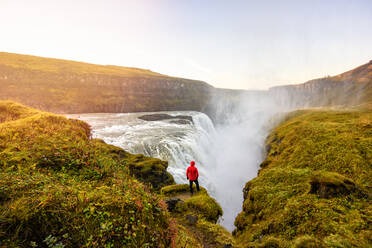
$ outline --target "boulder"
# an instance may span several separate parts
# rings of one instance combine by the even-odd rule
[[[181,124],[186,124],[193,123],[193,121],[192,116],[180,115],[173,116],[168,114],[149,114],[147,115],[140,116],[137,118],[142,120],[149,121],[158,121],[174,119],[179,119],[174,123]]]

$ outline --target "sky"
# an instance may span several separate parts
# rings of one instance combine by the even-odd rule
[[[366,63],[372,59],[372,0],[366,0],[188,0],[37,0],[0,0],[0,51],[73,60],[99,64],[106,64],[144,68],[167,75],[202,80],[216,87],[239,89],[266,89],[277,85],[303,83],[308,80],[341,73]]]

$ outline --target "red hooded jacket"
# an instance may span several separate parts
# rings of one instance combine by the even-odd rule
[[[193,161],[191,161],[190,166],[187,168],[186,175],[188,178],[188,179],[192,181],[197,180],[199,175],[198,172],[197,168],[195,166],[195,162]]]

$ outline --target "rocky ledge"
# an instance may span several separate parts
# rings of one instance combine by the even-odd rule
[[[188,124],[192,123],[193,125],[193,120],[191,116],[182,115],[178,115],[174,116],[167,114],[151,114],[147,115],[144,115],[137,118],[142,120],[149,121],[157,121],[168,120],[172,120],[171,123],[180,124]]]

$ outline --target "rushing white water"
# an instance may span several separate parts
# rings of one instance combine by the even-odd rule
[[[94,137],[101,138],[106,142],[123,148],[132,153],[139,153],[169,161],[168,171],[174,176],[176,183],[187,183],[185,173],[190,161],[194,160],[199,170],[199,181],[220,204],[224,211],[220,223],[230,231],[234,229],[234,220],[237,214],[241,211],[243,200],[242,190],[246,182],[255,177],[264,156],[264,142],[272,126],[270,122],[276,114],[281,112],[280,108],[267,99],[255,98],[249,98],[233,108],[225,109],[226,105],[221,101],[215,104],[219,111],[219,118],[223,119],[222,123],[214,125],[208,116],[202,113],[189,111],[171,112],[161,112],[173,115],[185,115],[192,116],[194,124],[174,124],[170,120],[156,121],[146,121],[136,118],[149,113],[112,114],[91,114],[71,115],[70,117],[77,118],[87,121],[92,127]]]
[[[192,116],[194,124],[176,124],[171,122],[171,120],[153,121],[146,121],[136,118],[150,113],[106,114],[108,113],[72,115],[68,117],[77,118],[86,121],[92,126],[93,132],[93,137],[102,139],[106,142],[123,148],[129,152],[134,153],[140,153],[145,155],[162,159],[169,162],[168,170],[173,176],[177,183],[187,183],[186,176],[186,170],[190,162],[194,160],[199,170],[200,175],[199,182],[208,189],[212,188],[206,162],[208,158],[209,147],[211,146],[215,130],[212,121],[203,113],[188,111],[181,111],[179,112],[156,112],[159,113],[166,113],[172,115],[185,115]]]
[[[237,214],[242,211],[243,197],[242,191],[246,182],[257,176],[259,165],[264,159],[265,153],[264,147],[266,138],[273,127],[281,120],[282,114],[286,108],[278,104],[267,96],[253,96],[245,97],[241,96],[237,105],[232,107],[227,103],[222,100],[216,101],[215,105],[218,110],[217,119],[223,120],[221,123],[216,125],[214,135],[211,139],[213,140],[209,149],[210,153],[206,162],[206,167],[209,168],[211,185],[213,185],[213,194],[223,208],[224,212],[221,222],[230,232],[234,229],[234,221]]]

